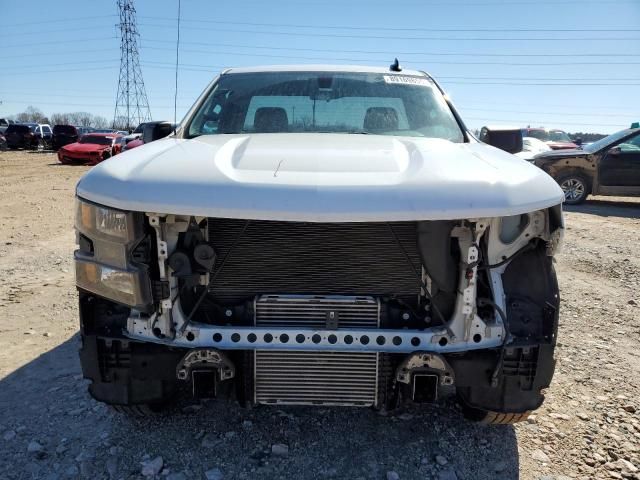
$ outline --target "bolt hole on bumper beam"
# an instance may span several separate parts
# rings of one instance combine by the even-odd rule
[[[440,328],[421,330],[348,329],[328,330],[285,328],[241,327],[222,327],[192,323],[180,338],[172,339],[152,337],[146,331],[144,321],[128,335],[129,338],[186,348],[214,348],[222,350],[271,350],[348,351],[358,351],[400,353],[410,353],[416,351],[453,352],[499,347],[503,342],[500,334],[493,338],[485,337],[480,341],[454,341],[447,337],[447,329]]]

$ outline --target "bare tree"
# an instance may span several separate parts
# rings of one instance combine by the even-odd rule
[[[35,107],[29,105],[24,112],[18,113],[15,117],[17,122],[40,123],[46,123],[42,121],[47,119],[43,112]]]
[[[91,122],[90,126],[101,129],[108,128],[109,123],[107,119],[105,117],[98,115],[94,115]]]
[[[66,113],[53,113],[50,118],[53,125],[66,125],[70,124],[69,115]]]
[[[109,128],[109,122],[105,117],[87,112],[81,112],[53,113],[48,119],[42,111],[30,105],[24,112],[15,115],[15,121],[21,122],[49,123],[55,125],[68,125],[87,126],[97,128]]]

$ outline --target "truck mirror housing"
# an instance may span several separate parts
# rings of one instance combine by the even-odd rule
[[[523,139],[521,129],[513,127],[496,127],[484,126],[481,130],[479,138],[483,143],[486,143],[500,149],[513,154],[523,151]]]
[[[171,134],[173,130],[173,125],[168,122],[156,122],[152,123],[149,123],[144,126],[142,138],[144,143],[146,144],[151,142],[165,137]]]

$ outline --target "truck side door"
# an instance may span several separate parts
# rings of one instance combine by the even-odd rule
[[[623,142],[609,149],[600,160],[598,167],[598,171],[599,183],[604,187],[638,187],[640,190],[640,133],[632,137],[627,139]],[[611,195],[616,192],[610,192]]]

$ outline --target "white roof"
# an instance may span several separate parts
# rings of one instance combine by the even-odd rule
[[[295,65],[272,65],[248,67],[229,68],[223,71],[223,73],[246,73],[269,72],[347,72],[352,73],[356,72],[361,73],[382,73],[390,75],[406,75],[427,76],[424,72],[413,70],[403,68],[401,72],[391,71],[388,66],[368,66],[346,65],[321,65],[313,64],[309,65],[301,64]]]

